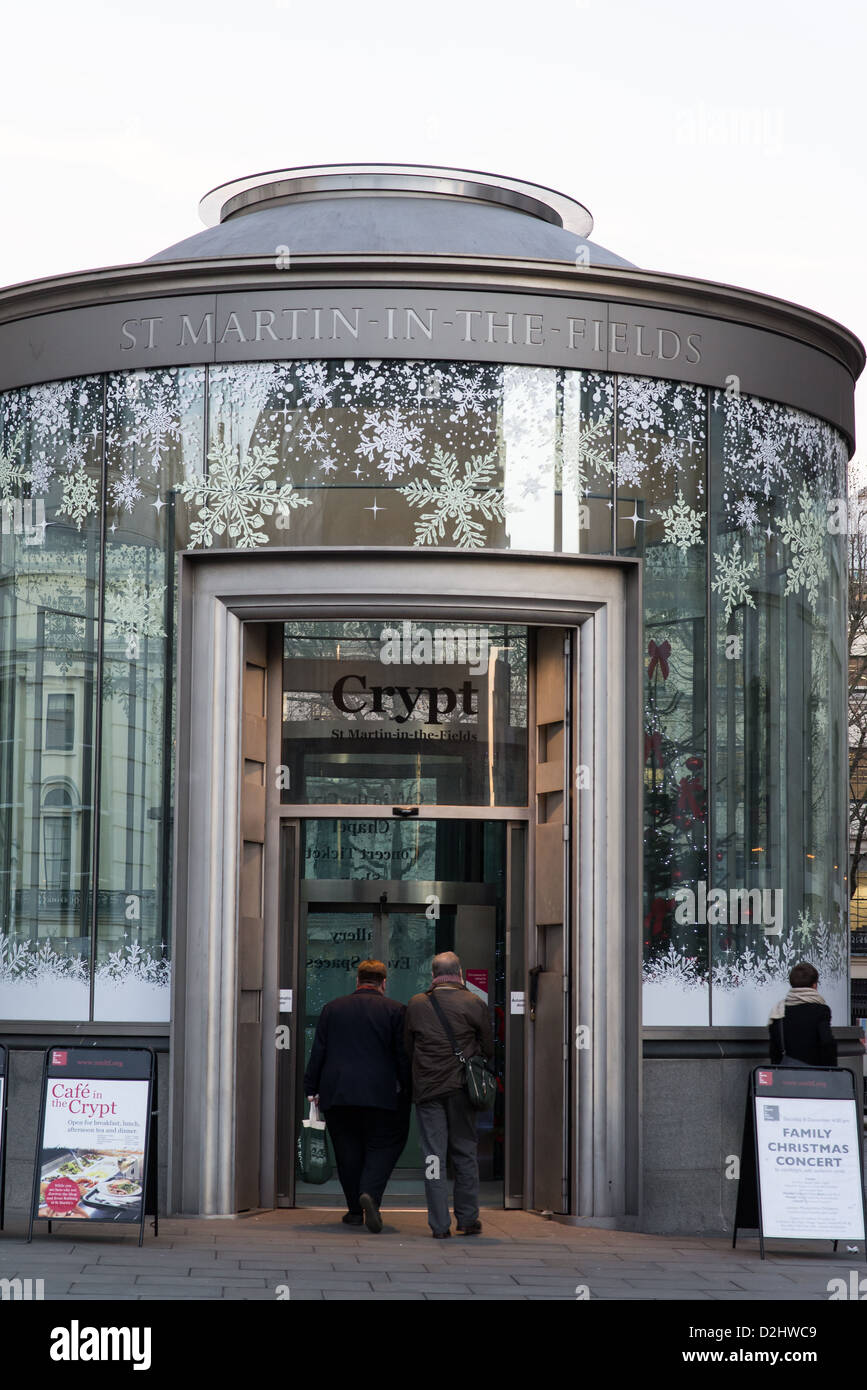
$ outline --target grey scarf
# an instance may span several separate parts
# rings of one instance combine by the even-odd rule
[[[774,1005],[769,1017],[769,1024],[778,1019],[784,1019],[786,1007],[793,1007],[800,1004],[810,1003],[827,1004],[824,999],[815,988],[803,988],[791,989],[783,1000]]]

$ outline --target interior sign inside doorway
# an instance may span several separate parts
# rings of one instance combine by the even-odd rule
[[[428,667],[456,666],[466,668],[468,675],[461,683],[436,685],[382,684],[371,680],[362,672],[346,673],[336,681],[332,690],[332,702],[342,714],[385,718],[400,726],[412,721],[436,727],[451,717],[473,719],[479,713],[479,692],[474,682],[485,676],[489,666],[490,640],[488,628],[463,625],[446,627],[418,625],[404,620],[400,625],[384,626],[379,633],[379,660],[382,665]],[[466,729],[459,734],[443,736],[470,739],[476,736]],[[332,737],[342,736],[336,730]]]
[[[475,694],[471,680],[465,680],[459,689],[446,686],[429,686],[423,687],[368,685],[367,678],[362,674],[351,673],[337,679],[332,691],[332,698],[337,709],[346,714],[363,714],[368,711],[391,718],[395,724],[402,725],[412,718],[419,719],[426,725],[438,726],[442,717],[447,717],[457,710],[467,716],[476,714]]]

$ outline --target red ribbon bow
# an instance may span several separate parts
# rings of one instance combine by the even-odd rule
[[[651,733],[645,733],[644,747],[645,751],[645,764],[653,756],[655,763],[661,764],[663,760],[663,756],[661,732],[657,730]]]
[[[670,910],[675,906],[675,899],[664,899],[657,897],[652,900],[649,910],[644,919],[645,931],[649,928],[653,936],[662,934],[667,935],[664,925],[665,918]]]
[[[689,823],[696,820],[704,820],[705,811],[703,798],[704,790],[698,778],[682,778],[679,782],[679,792],[675,815],[675,819]]]
[[[665,681],[669,675],[669,664],[668,659],[671,653],[671,644],[667,640],[658,645],[652,638],[647,649],[650,659],[648,670],[648,678],[652,679],[658,663],[662,676]]]

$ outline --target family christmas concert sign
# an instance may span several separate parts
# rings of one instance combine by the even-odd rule
[[[765,1238],[865,1241],[865,1220],[860,1113],[851,1071],[841,1068],[768,1067],[755,1069],[751,1074],[743,1139],[734,1239],[739,1228],[759,1228],[763,1257]]]

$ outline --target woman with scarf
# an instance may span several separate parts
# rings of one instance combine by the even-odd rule
[[[792,968],[789,977],[791,987],[786,997],[775,1005],[769,1018],[770,1058],[773,1065],[785,1064],[785,1059],[793,1059],[803,1065],[816,1067],[837,1066],[837,1047],[831,1029],[831,1010],[818,991],[818,972],[810,963],[802,962]]]

